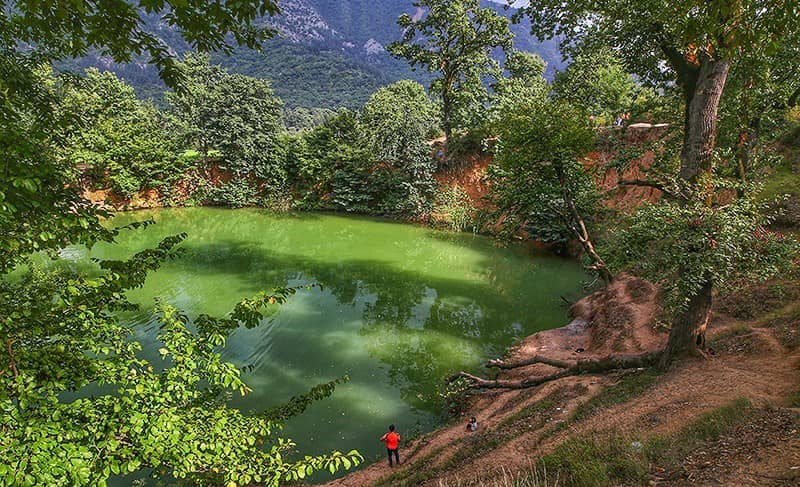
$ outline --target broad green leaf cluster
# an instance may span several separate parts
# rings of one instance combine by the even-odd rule
[[[787,272],[793,267],[800,248],[796,239],[783,233],[767,230],[772,218],[767,204],[756,202],[752,196],[732,199],[729,203],[707,206],[697,190],[687,186],[683,191],[686,199],[647,204],[630,215],[626,215],[609,230],[608,239],[603,247],[603,253],[616,269],[627,269],[663,285],[665,302],[669,310],[682,310],[709,279],[721,292],[729,292],[744,282],[760,282]],[[749,187],[745,192],[751,195],[758,191]]]
[[[310,402],[330,396],[339,380],[317,387],[277,409],[247,414],[226,405],[231,395],[249,393],[238,368],[220,358],[228,333],[239,326],[258,326],[266,307],[282,304],[295,290],[279,289],[241,301],[227,318],[201,315],[193,321],[166,302],[157,305],[161,362],[151,363],[139,357],[141,347],[117,313],[134,308],[123,296],[126,290],[142,285],[147,274],[173,255],[185,234],[166,238],[157,248],[140,252],[127,261],[100,262],[101,272],[93,277],[62,270],[33,269],[31,273],[0,281],[0,291],[5,354],[0,362],[0,415],[4,429],[0,445],[3,456],[0,468],[3,485],[105,485],[110,476],[130,474],[146,468],[155,477],[190,478],[194,484],[246,484],[254,482],[270,485],[303,478],[316,471],[349,468],[363,461],[357,452],[312,456],[297,456],[292,441],[280,436],[281,422],[304,411]]]
[[[182,70],[156,37],[141,30],[142,15],[158,15],[164,23],[179,28],[185,40],[201,51],[230,49],[233,43],[254,47],[271,32],[255,20],[278,12],[273,2],[12,2],[0,2],[0,147],[4,156],[0,186],[0,427],[0,485],[106,485],[110,477],[144,471],[156,477],[184,479],[196,485],[242,485],[255,482],[271,486],[302,479],[316,471],[350,468],[363,460],[357,452],[310,456],[296,453],[293,442],[279,434],[283,421],[332,393],[339,380],[324,384],[274,410],[245,413],[227,405],[231,395],[249,392],[238,369],[219,355],[229,333],[238,326],[256,326],[269,307],[281,304],[295,291],[280,289],[241,301],[228,317],[198,316],[193,321],[165,302],[157,304],[161,360],[154,364],[140,357],[141,346],[119,314],[134,308],[125,298],[126,291],[142,285],[148,273],[172,256],[185,234],[166,238],[157,248],[145,250],[124,261],[103,261],[93,272],[81,273],[57,262],[39,268],[29,255],[44,250],[54,257],[66,246],[111,241],[122,230],[102,224],[109,214],[82,198],[75,168],[78,160],[107,177],[124,193],[149,183],[175,161],[163,116],[132,98],[130,89],[112,76],[89,72],[85,81],[50,75],[47,63],[96,49],[120,63],[145,54],[158,66],[165,81],[181,93]],[[267,87],[238,78],[229,81],[233,91],[267,99],[276,108]],[[231,159],[252,154],[250,144],[228,148]]]

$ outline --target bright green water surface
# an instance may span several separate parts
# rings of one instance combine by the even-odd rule
[[[561,297],[577,298],[585,275],[574,262],[538,254],[523,246],[498,247],[491,239],[467,234],[456,234],[373,219],[317,214],[274,215],[260,210],[193,208],[128,213],[115,217],[114,225],[152,218],[158,223],[146,229],[123,232],[117,245],[98,245],[91,251],[91,257],[119,259],[156,244],[165,236],[187,231],[183,254],[148,277],[145,287],[130,292],[130,298],[141,305],[141,311],[123,318],[135,321],[137,336],[154,362],[158,362],[154,340],[157,326],[152,309],[154,298],[161,297],[194,316],[200,313],[225,314],[242,298],[273,287],[322,283],[323,289],[301,290],[258,328],[235,331],[224,353],[227,359],[248,369],[243,378],[255,392],[235,402],[242,409],[262,410],[308,390],[311,386],[348,374],[352,380],[338,388],[332,398],[316,403],[303,415],[288,422],[286,432],[307,453],[357,449],[369,459],[382,454],[384,446],[376,439],[394,422],[402,434],[430,430],[439,423],[441,406],[435,395],[445,376],[460,369],[478,371],[484,359],[500,356],[515,340],[538,330],[560,326],[567,320]],[[69,249],[64,256],[82,262],[88,257],[85,250]]]

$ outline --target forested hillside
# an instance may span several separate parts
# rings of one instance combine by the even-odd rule
[[[283,15],[266,21],[280,32],[279,37],[266,42],[261,52],[247,48],[237,48],[231,55],[212,54],[212,61],[227,67],[233,72],[270,80],[275,91],[289,109],[297,107],[334,109],[342,107],[353,109],[362,105],[376,89],[401,79],[411,79],[427,84],[431,76],[421,71],[412,71],[405,62],[391,58],[384,47],[400,38],[402,30],[395,22],[401,13],[419,14],[410,0],[349,0],[345,1],[321,0],[282,0],[279,4]],[[158,105],[163,105],[164,86],[155,68],[142,60],[123,64],[114,62],[108,57],[94,52],[82,58],[58,63],[61,68],[81,72],[88,67],[113,71],[135,88],[137,95],[143,99],[152,98]],[[551,77],[564,63],[554,41],[538,42],[530,33],[529,22],[525,21],[511,27],[516,36],[515,42],[518,49],[538,53],[548,63],[547,76]],[[153,16],[145,16],[147,29],[163,39],[167,46],[180,54],[187,52],[187,45],[178,33],[164,26]],[[483,3],[508,16],[514,13],[515,9],[505,10],[501,3]]]

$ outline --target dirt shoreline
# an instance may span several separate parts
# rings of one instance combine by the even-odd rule
[[[762,442],[737,449],[738,435],[728,439],[719,455],[725,456],[724,468],[714,470],[714,463],[696,462],[709,452],[693,452],[676,467],[652,465],[650,485],[800,485],[800,423],[796,408],[784,408],[788,398],[800,391],[800,344],[783,343],[787,324],[777,327],[774,320],[761,319],[740,321],[715,311],[708,338],[718,351],[713,359],[692,361],[661,374],[639,371],[567,377],[531,389],[486,391],[474,396],[466,416],[477,416],[479,431],[469,434],[461,421],[440,428],[400,448],[404,464],[391,470],[382,462],[376,462],[324,486],[391,486],[513,485],[502,481],[518,472],[530,471],[544,455],[550,454],[575,437],[608,438],[609,434],[644,438],[679,434],[706,414],[743,398],[755,406],[778,412],[755,415],[758,425],[750,425]],[[621,274],[612,285],[588,296],[571,307],[572,322],[561,328],[539,332],[522,340],[512,351],[508,360],[522,360],[540,353],[556,359],[601,358],[613,354],[630,354],[658,350],[666,343],[667,333],[656,326],[660,312],[656,286],[631,276]],[[513,379],[552,373],[555,369],[542,363],[502,372],[500,378]],[[790,316],[792,334],[800,328],[800,303],[791,303],[782,311]],[[619,397],[608,395],[640,377],[648,379],[633,393]],[[787,431],[773,426],[781,421],[799,426]]]

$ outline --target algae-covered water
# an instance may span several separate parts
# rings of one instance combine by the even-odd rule
[[[169,301],[192,316],[202,313],[225,314],[242,298],[276,286],[297,286],[318,282],[323,288],[302,289],[258,328],[235,330],[223,355],[246,370],[243,378],[255,392],[234,402],[243,409],[262,410],[280,403],[314,385],[348,374],[351,381],[339,387],[331,398],[314,404],[305,414],[287,423],[286,433],[307,453],[357,449],[369,459],[381,454],[383,446],[377,439],[392,422],[403,435],[433,429],[441,419],[441,403],[435,395],[445,376],[460,369],[477,371],[486,358],[499,356],[518,339],[536,331],[563,325],[567,321],[561,297],[577,298],[585,275],[575,262],[536,253],[520,244],[503,247],[484,237],[452,233],[374,219],[321,214],[276,215],[255,209],[187,208],[125,213],[112,221],[116,226],[137,220],[154,219],[157,225],[122,233],[117,244],[97,244],[90,257],[119,259],[156,244],[165,236],[187,231],[182,255],[148,277],[144,287],[129,292],[130,299],[142,306],[140,311],[123,317],[135,323],[136,335],[157,363],[156,320],[151,308],[156,297]],[[80,263],[89,258],[85,249],[72,248],[63,255]]]

